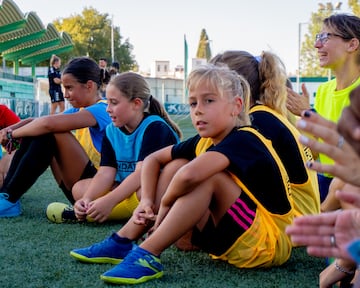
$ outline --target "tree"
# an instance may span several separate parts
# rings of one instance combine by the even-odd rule
[[[62,54],[61,57],[65,64],[72,57],[87,55],[95,60],[97,60],[102,57],[107,58],[109,63],[111,62],[111,36],[112,22],[107,13],[101,14],[96,10],[92,8],[84,8],[81,15],[74,15],[67,18],[61,18],[54,21],[54,24],[58,31],[65,31],[70,35],[74,43],[74,49],[70,52]],[[113,27],[114,43],[114,60],[120,63],[120,71],[122,72],[136,69],[137,64],[132,53],[133,46],[130,43],[128,39],[122,41],[119,27]]]
[[[311,19],[308,25],[308,32],[304,38],[305,40],[301,43],[300,56],[300,72],[301,76],[318,77],[324,77],[328,76],[328,69],[321,68],[318,61],[314,61],[314,59],[317,59],[317,49],[314,48],[314,42],[316,34],[322,29],[322,20],[329,16],[337,10],[330,1],[325,5],[320,4],[317,12],[311,14]],[[348,0],[348,5],[353,12],[354,15],[360,15],[360,5],[358,0]]]
[[[360,4],[358,0],[348,0],[348,5],[352,10],[354,14],[355,15],[359,16],[360,14]]]
[[[210,43],[210,41],[207,34],[205,29],[202,29],[199,42],[198,48],[196,56],[198,58],[207,59],[208,62],[211,58],[212,57],[211,52],[209,41]]]

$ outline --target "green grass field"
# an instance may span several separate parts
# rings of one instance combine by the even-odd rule
[[[69,251],[75,248],[84,247],[101,240],[120,228],[122,223],[112,223],[98,224],[94,223],[72,224],[53,224],[46,219],[45,210],[48,204],[55,201],[66,202],[65,198],[53,179],[50,170],[47,170],[29,191],[22,198],[23,215],[19,217],[6,219],[0,218],[0,273],[0,288],[32,288],[115,287],[106,284],[98,277],[113,266],[109,264],[83,264],[75,261],[69,255]],[[304,248],[295,248],[288,262],[284,266],[268,269],[238,269],[228,264],[218,261],[212,261],[205,252],[182,252],[171,246],[161,256],[165,271],[164,278],[135,286],[140,288],[145,287],[172,287],[176,288],[191,287],[271,287],[275,288],[284,287],[318,287],[318,275],[325,266],[324,259],[311,257],[307,255]],[[184,131],[184,139],[194,134],[188,117],[179,116],[176,120]]]

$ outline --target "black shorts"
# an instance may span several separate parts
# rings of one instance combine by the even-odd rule
[[[90,160],[89,161],[86,166],[79,180],[90,178],[93,178],[97,172],[97,170],[96,168]]]
[[[226,252],[245,231],[251,227],[252,222],[255,218],[257,206],[251,198],[247,194],[243,192],[227,211],[217,225],[213,221],[212,216],[209,216],[207,223],[201,231],[196,227],[194,227],[191,241],[194,245],[199,247],[206,252],[219,256]],[[246,225],[238,224],[241,222]]]
[[[53,90],[49,90],[49,94],[51,99],[51,103],[63,102],[64,100],[64,96],[62,91],[61,90],[59,91]]]

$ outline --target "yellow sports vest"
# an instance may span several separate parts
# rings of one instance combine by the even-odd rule
[[[74,133],[74,134],[76,138],[79,142],[96,168],[98,169],[100,165],[101,154],[95,147],[92,140],[89,127],[84,127],[86,128],[76,129]],[[106,100],[100,100],[97,102],[102,102],[106,103]],[[80,108],[80,110],[82,109],[84,108]]]
[[[314,161],[313,156],[311,150],[307,147],[303,145],[299,142],[300,132],[282,115],[270,108],[264,105],[259,105],[251,108],[250,113],[258,111],[265,111],[272,114],[274,116],[279,119],[280,122],[287,127],[294,137],[298,146],[301,155],[304,163],[304,167],[308,177],[307,181],[304,183],[296,184],[290,182],[291,194],[294,201],[295,216],[298,216],[312,214],[316,214],[320,213],[320,196],[317,175],[316,171],[312,170],[306,168],[305,163],[308,161]]]
[[[232,174],[230,175],[238,185],[257,205],[256,216],[253,223],[249,229],[241,235],[233,245],[226,252],[219,256],[209,255],[214,259],[220,259],[240,268],[268,267],[281,265],[287,261],[291,255],[292,245],[289,237],[285,232],[285,228],[292,223],[294,215],[294,210],[292,209],[287,213],[282,215],[270,213],[253,195],[247,188],[239,178]],[[287,196],[292,208],[293,202],[291,195],[287,174],[283,166],[281,161],[272,146],[271,142],[254,129],[249,127],[244,127],[239,129],[249,131],[258,137],[268,149],[278,165],[282,175],[283,185],[288,193]],[[213,144],[210,138],[201,138],[196,148],[196,155],[203,153]]]

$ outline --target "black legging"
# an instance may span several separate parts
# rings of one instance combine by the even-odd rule
[[[0,192],[9,194],[8,200],[14,203],[19,200],[22,195],[30,188],[49,166],[55,154],[56,148],[56,141],[53,134],[47,134],[33,137],[24,137],[20,146],[13,158],[8,172]]]

